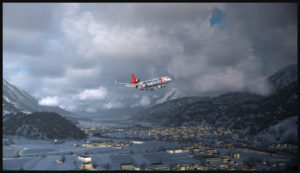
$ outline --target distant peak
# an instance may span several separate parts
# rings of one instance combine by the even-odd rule
[[[274,91],[282,88],[286,86],[295,81],[297,81],[297,64],[291,64],[287,66],[278,71],[268,78],[268,79],[273,86],[275,90]]]

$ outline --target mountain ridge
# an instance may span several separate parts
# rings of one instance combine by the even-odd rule
[[[3,113],[4,115],[9,113],[24,112],[33,112],[40,111],[55,112],[68,117],[76,117],[76,115],[72,112],[67,111],[59,107],[55,106],[42,106],[38,104],[38,100],[25,91],[18,88],[10,83],[4,79],[3,80],[3,109]]]
[[[297,75],[295,69],[296,65],[290,65],[274,74],[268,78],[274,84],[276,89],[269,96],[262,96],[254,94],[238,92],[228,93],[215,97],[198,97],[194,100],[188,97],[177,99],[160,104],[139,112],[133,116],[134,124],[145,126],[154,126],[158,127],[165,126],[173,126],[209,124],[218,127],[242,130],[246,134],[254,135],[265,129],[290,117],[298,114],[298,84],[294,77],[291,77],[285,80],[280,77],[286,78],[287,74],[293,76]],[[278,82],[276,80],[284,82],[284,86]],[[191,102],[187,102],[188,99]]]

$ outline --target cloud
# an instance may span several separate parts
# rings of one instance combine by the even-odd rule
[[[125,105],[119,101],[111,101],[109,102],[105,104],[104,103],[104,108],[108,109],[117,108],[121,108]]]
[[[97,89],[87,89],[83,91],[78,95],[81,100],[102,100],[106,98],[107,94],[107,89],[102,86]]]
[[[132,95],[131,97],[135,98],[139,98],[141,96],[137,94]]]
[[[52,96],[54,97],[49,97],[43,98],[40,100],[39,100],[38,104],[44,106],[58,106],[59,100],[58,102],[58,97],[56,96]]]
[[[140,105],[145,106],[149,106],[151,104],[151,100],[150,99],[148,96],[142,96],[140,100]]]
[[[75,107],[81,105],[86,105],[90,106],[90,102],[97,100],[95,107],[112,108],[117,105],[117,100],[126,106],[129,98],[135,99],[137,105],[147,105],[152,103],[146,98],[160,97],[164,95],[166,90],[162,89],[143,97],[139,94],[135,96],[137,90],[113,84],[115,80],[122,82],[130,82],[132,73],[136,74],[142,81],[159,76],[170,76],[173,80],[168,86],[178,88],[188,96],[201,96],[209,94],[218,94],[233,91],[245,91],[260,94],[268,94],[268,84],[265,79],[271,74],[292,63],[297,63],[297,5],[290,3],[285,4],[239,3],[201,3],[197,4],[181,3],[153,3],[149,4],[127,3],[88,3],[26,4],[13,4],[4,4],[3,21],[3,74],[6,79],[21,88],[38,97],[45,98],[51,96],[58,96],[59,102],[67,107]],[[15,68],[26,69],[16,73]]]

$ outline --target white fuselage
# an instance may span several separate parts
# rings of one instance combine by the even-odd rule
[[[160,78],[156,78],[151,80],[143,81],[141,81],[135,84],[136,86],[136,88],[144,90],[142,89],[149,89],[153,90],[155,88],[161,88],[166,86],[166,84],[172,80],[170,77],[158,77]]]

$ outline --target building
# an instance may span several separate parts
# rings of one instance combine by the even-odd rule
[[[230,158],[224,158],[226,157],[222,158],[223,163],[228,163],[229,159]]]
[[[188,150],[184,150],[178,149],[176,150],[166,150],[167,153],[172,154],[179,153],[183,153],[188,152]]]
[[[178,170],[180,166],[179,164],[172,164],[171,166],[170,164],[170,169],[173,170]]]
[[[78,147],[80,147],[80,144],[73,144],[73,146]]]
[[[169,170],[169,168],[167,167],[168,166],[162,163],[153,163],[151,164],[150,164],[148,168],[145,170],[151,170],[149,171],[154,170],[152,171],[161,170]]]
[[[84,170],[94,170],[94,169],[91,162],[92,160],[93,159],[89,156],[85,155],[80,155],[79,157],[78,155],[78,160],[82,162],[81,165],[81,169]]]
[[[205,153],[209,155],[217,153],[217,150],[215,149],[205,149]]]
[[[207,162],[213,163],[214,162],[220,162],[223,160],[219,157],[206,157],[205,160]]]
[[[233,153],[235,154],[230,154],[232,158],[240,159],[238,158],[240,158],[240,154],[238,153]]]
[[[198,170],[205,171],[209,170],[208,169],[208,166],[204,165],[198,165],[194,167]]]
[[[145,142],[141,141],[132,141],[133,144],[143,144]]]
[[[203,161],[207,163],[207,162],[211,163],[216,162],[222,162],[222,161],[224,162],[223,158],[224,160],[224,158],[217,157],[209,155],[194,155],[194,156],[193,158],[198,160]]]
[[[61,144],[65,142],[65,140],[55,139],[50,143],[55,144]]]
[[[57,159],[56,161],[57,163],[61,163],[64,162],[60,159]]]
[[[81,169],[84,170],[94,170],[94,169],[91,162],[87,162],[89,163],[82,163],[81,165]]]
[[[89,156],[84,155],[80,155],[79,157],[78,155],[78,160],[84,163],[88,163],[92,161],[92,158]]]
[[[255,167],[249,166],[247,166],[243,168],[243,170],[248,171],[255,171],[256,170]]]
[[[217,170],[228,170],[229,166],[228,168],[228,165],[220,165],[216,167],[219,169]]]
[[[238,158],[240,158],[240,154],[238,153],[236,154],[234,154],[234,158],[240,159]]]
[[[277,162],[277,165],[281,166],[285,166],[285,163],[283,162]]]
[[[121,164],[120,165],[120,169],[123,170],[136,170],[136,167],[131,163],[123,163]]]
[[[179,167],[179,170],[189,170],[189,166],[187,165],[183,165]]]

